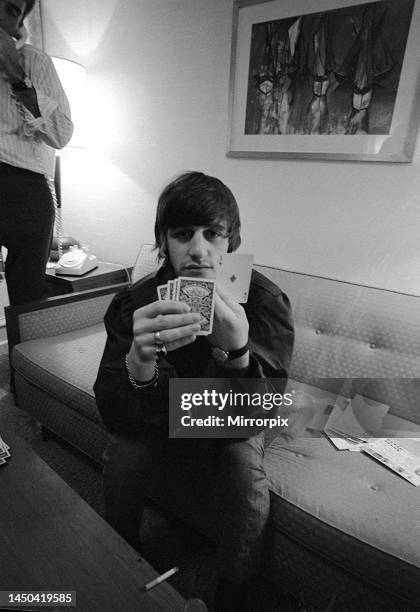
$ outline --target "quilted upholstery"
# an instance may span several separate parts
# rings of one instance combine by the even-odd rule
[[[305,439],[290,441],[277,437],[266,451],[265,467],[278,511],[272,515],[277,528],[285,534],[300,541],[307,547],[362,578],[367,578],[384,589],[393,586],[396,592],[403,592],[412,599],[420,596],[419,574],[420,562],[420,528],[418,520],[418,510],[420,502],[420,491],[362,453],[338,452],[325,438]],[[302,510],[296,514],[293,521],[289,520],[291,507]],[[388,585],[389,577],[396,572],[393,585]]]
[[[38,338],[42,338],[57,334],[61,334],[71,330],[89,327],[103,322],[104,313],[112,299],[113,295],[109,293],[105,295],[85,300],[81,309],[79,302],[72,302],[61,305],[55,305],[50,308],[22,313],[19,317],[19,329],[21,342]]]
[[[110,440],[109,434],[98,419],[93,420],[85,418],[80,411],[75,411],[67,404],[46,393],[43,389],[30,382],[17,371],[15,379],[17,398],[27,398],[29,405],[20,401],[19,406],[27,411],[45,427],[65,440],[100,464],[104,448]]]
[[[58,335],[29,341],[17,345],[13,353],[12,366],[25,377],[27,381],[42,389],[50,396],[59,400],[92,421],[99,423],[101,422],[94,398],[92,386],[96,376],[106,339],[106,334],[103,323],[94,326],[86,327]]]
[[[315,378],[377,379],[374,389],[375,399],[392,404],[391,413],[420,424],[420,411],[418,401],[420,386],[420,297],[356,285],[339,281],[297,273],[293,273],[258,265],[259,270],[284,290],[291,300],[297,332],[291,372],[293,378],[310,384]],[[352,394],[363,392],[366,383],[355,381]],[[405,379],[403,386],[397,379]]]

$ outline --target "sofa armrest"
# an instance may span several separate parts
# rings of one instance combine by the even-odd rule
[[[87,327],[102,322],[107,308],[113,297],[117,292],[126,287],[126,283],[96,289],[73,293],[15,306],[10,306],[5,308],[9,353],[11,353],[13,346],[19,342],[52,336]]]

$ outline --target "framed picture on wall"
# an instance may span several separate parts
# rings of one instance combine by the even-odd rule
[[[420,72],[418,59],[420,55],[420,0],[379,0],[372,2],[356,0],[266,0],[234,0],[231,62],[228,157],[321,159],[384,162],[410,162],[413,155],[420,116]]]

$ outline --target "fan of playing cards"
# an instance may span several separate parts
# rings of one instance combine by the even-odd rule
[[[0,435],[0,465],[5,464],[7,459],[10,457],[10,448],[4,441]]]
[[[198,335],[208,335],[212,333],[215,291],[216,285],[221,287],[232,299],[239,303],[247,303],[252,270],[253,256],[248,254],[224,253],[219,261],[215,280],[211,279],[191,277],[179,277],[173,280],[169,280],[167,284],[157,287],[158,300],[172,300],[183,301],[189,304],[191,311],[199,313],[201,317],[201,329]]]
[[[215,280],[211,279],[184,277],[179,277],[174,280],[170,280],[166,285],[162,285],[157,288],[158,300],[175,300],[187,303],[190,307],[192,312],[200,314],[200,321],[201,329],[197,335],[209,335],[212,331],[214,308],[215,286]]]

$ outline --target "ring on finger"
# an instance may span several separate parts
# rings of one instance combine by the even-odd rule
[[[163,346],[164,343],[163,342],[160,335],[160,331],[155,331],[154,334],[154,339],[156,346]]]
[[[165,345],[163,344],[156,344],[156,354],[158,358],[165,358],[167,354],[167,349]]]

